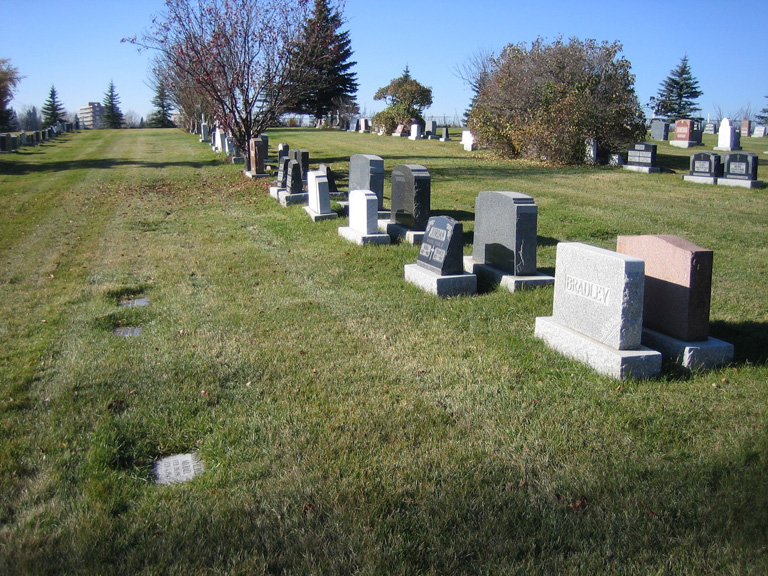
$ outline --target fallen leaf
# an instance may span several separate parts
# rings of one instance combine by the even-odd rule
[[[201,390],[200,395],[205,396],[209,396],[209,392],[205,390]]]

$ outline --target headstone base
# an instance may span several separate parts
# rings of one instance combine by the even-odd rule
[[[211,142],[210,139],[206,139],[200,138],[199,141],[201,143],[209,143]]]
[[[714,147],[713,150],[716,151],[724,151],[728,152],[733,151],[738,151],[743,149],[740,146],[736,147],[729,147],[725,146],[727,147]]]
[[[664,360],[670,360],[688,370],[709,369],[729,363],[733,358],[735,348],[732,344],[710,337],[707,341],[693,342],[686,342],[644,327],[642,335],[642,341],[643,345],[660,352]]]
[[[270,196],[271,196],[277,200],[279,200],[279,195],[282,191],[283,193],[287,190],[285,188],[281,188],[276,186],[273,186],[269,187],[269,192]]]
[[[281,205],[285,206],[301,204],[304,204],[308,202],[308,193],[303,193],[289,194],[286,189],[279,192],[278,199]]]
[[[244,169],[243,173],[247,178],[254,179],[260,179],[273,176],[269,174],[265,173],[260,174],[253,171],[245,171]],[[233,158],[233,163],[235,163],[235,158]],[[242,162],[244,162],[244,159],[242,159]]]
[[[560,353],[575,360],[585,363],[598,372],[616,379],[636,378],[641,379],[653,377],[661,371],[662,361],[661,353],[642,346],[634,350],[618,350],[573,330],[557,322],[551,317],[537,317],[535,321],[535,336],[545,341],[548,346]]]
[[[318,213],[312,210],[309,206],[305,206],[304,209],[313,221],[315,222],[323,220],[335,219],[338,218],[338,214],[335,212],[322,213]]]
[[[689,148],[701,145],[698,141],[694,141],[672,140],[668,142],[670,146],[681,148]]]
[[[404,266],[404,272],[405,280],[425,291],[443,297],[466,295],[473,295],[477,293],[477,276],[473,274],[463,274],[442,276],[431,271],[418,264],[408,264]]]
[[[498,285],[506,289],[510,292],[514,292],[517,290],[535,288],[554,284],[554,277],[539,273],[529,276],[518,276],[509,274],[494,267],[474,261],[472,256],[465,256],[463,261],[465,271],[477,275],[480,280],[492,284]]]
[[[245,160],[243,156],[233,156],[231,159],[231,163],[234,164],[244,164]]]
[[[625,164],[622,169],[638,172],[647,173],[660,173],[660,167],[637,166]]]
[[[421,245],[425,231],[416,231],[399,224],[391,222],[389,219],[380,219],[378,222],[378,227],[379,231],[388,234],[393,240],[404,241],[412,245]]]
[[[443,142],[447,142],[452,140],[448,137],[449,138],[441,138],[443,137],[439,138],[439,141]]]
[[[682,177],[684,181],[700,184],[707,184],[714,185],[718,183],[718,178],[716,177],[699,176],[691,175],[683,175]]]
[[[764,182],[760,180],[749,180],[729,178],[718,178],[717,185],[721,185],[733,187],[754,188],[761,188],[764,186]]]
[[[391,240],[390,235],[383,233],[365,234],[350,227],[338,227],[338,234],[347,240],[359,245],[376,244],[390,244]]]

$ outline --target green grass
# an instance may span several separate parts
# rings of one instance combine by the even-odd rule
[[[715,251],[711,334],[737,346],[733,365],[688,376],[668,367],[658,379],[618,383],[553,352],[533,336],[534,318],[552,313],[552,288],[511,294],[497,290],[469,298],[438,299],[403,282],[403,265],[416,260],[417,248],[406,245],[360,247],[343,241],[335,229],[345,220],[312,223],[300,207],[282,208],[266,194],[266,181],[248,181],[190,134],[159,130],[82,132],[0,159],[0,574],[762,574],[768,570],[768,308],[767,191],[685,184],[679,176],[692,152],[658,144],[663,175],[644,175],[607,168],[555,168],[464,152],[459,144],[287,128],[270,132],[270,140],[309,150],[312,163],[331,163],[343,189],[350,154],[371,153],[384,157],[387,176],[397,163],[424,164],[432,175],[432,211],[462,220],[470,252],[476,195],[482,190],[515,190],[533,195],[539,207],[539,267],[553,272],[557,241],[577,240],[613,249],[617,234],[676,234]],[[192,451],[200,453],[207,470],[192,482],[163,488],[152,483],[152,463],[161,456]],[[745,149],[761,153],[760,177],[767,179],[763,140],[745,138]],[[141,326],[140,338],[118,338],[110,332],[118,326]],[[122,297],[149,297],[146,308],[117,307]]]

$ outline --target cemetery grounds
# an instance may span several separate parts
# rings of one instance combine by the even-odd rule
[[[266,194],[267,180],[248,180],[193,136],[176,130],[94,131],[67,135],[0,159],[0,574],[756,574],[768,572],[768,191],[683,183],[690,153],[714,147],[717,136],[704,135],[705,148],[683,150],[658,142],[659,175],[638,174],[614,168],[559,168],[465,152],[458,142],[423,141],[304,129],[270,130],[271,162],[279,141],[310,151],[310,164],[331,163],[343,190],[350,155],[367,152],[385,158],[387,206],[390,174],[395,164],[423,164],[432,176],[432,213],[449,215],[464,223],[466,255],[471,251],[475,196],[483,190],[513,190],[532,195],[538,205],[538,267],[553,275],[557,241],[570,240],[614,249],[617,234],[676,234],[715,252],[710,335],[736,345],[732,365],[689,375],[667,367],[659,379],[617,382],[550,350],[533,335],[535,317],[552,314],[552,287],[521,292],[485,291],[477,296],[439,299],[403,281],[403,265],[417,261],[418,246],[355,246],[336,233],[346,219],[313,223],[299,206],[284,208]],[[190,482],[163,487],[153,482],[153,464],[160,456],[199,453],[205,471]],[[758,177],[768,181],[766,139],[744,138],[743,148],[761,155]],[[141,327],[141,336],[122,338],[111,333],[118,327]],[[124,298],[148,298],[146,307],[118,306]]]

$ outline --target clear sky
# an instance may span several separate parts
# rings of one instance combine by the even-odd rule
[[[768,105],[768,74],[766,32],[768,25],[768,0],[633,0],[551,0],[547,1],[491,0],[347,0],[344,13],[350,33],[360,88],[357,97],[361,110],[370,115],[384,107],[372,98],[376,90],[401,74],[407,64],[413,77],[433,89],[434,104],[426,115],[461,117],[472,95],[456,76],[455,69],[480,50],[497,52],[508,43],[530,42],[538,36],[551,40],[558,36],[620,41],[636,75],[636,90],[643,105],[657,93],[659,86],[685,54],[704,94],[698,101],[705,117],[718,107],[728,116],[748,105],[757,112]],[[25,105],[42,107],[53,84],[68,113],[92,101],[103,101],[110,80],[114,81],[123,111],[146,117],[151,111],[152,91],[147,86],[150,55],[120,42],[121,38],[139,33],[151,24],[151,15],[162,12],[163,0],[0,0],[0,58],[8,58],[24,77],[12,105],[19,113]]]

